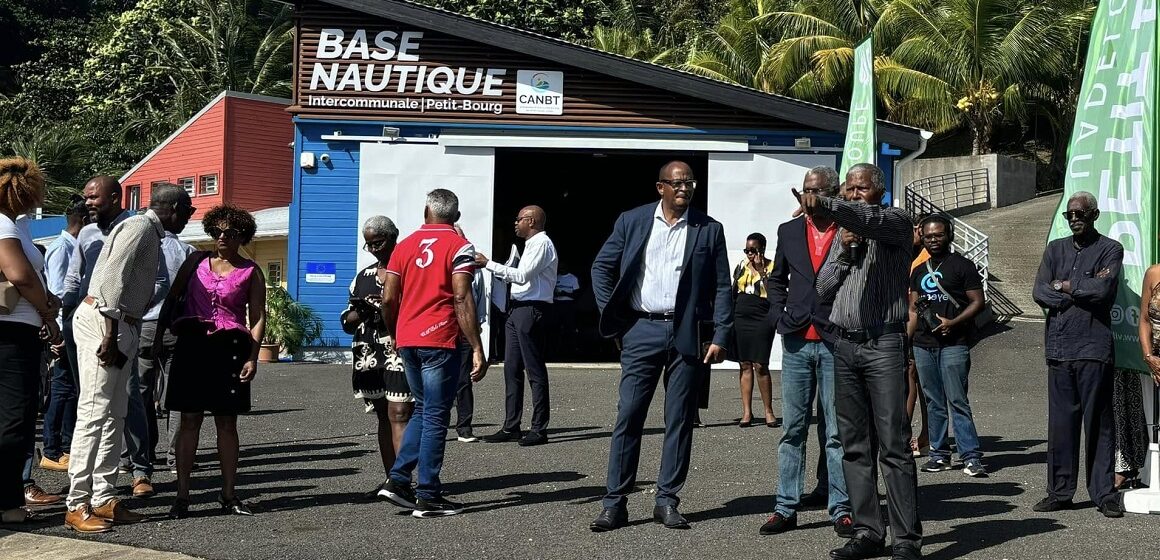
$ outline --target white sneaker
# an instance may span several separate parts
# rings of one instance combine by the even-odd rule
[[[472,443],[480,441],[480,439],[474,435],[462,436],[462,435],[457,437],[457,441],[461,443]]]

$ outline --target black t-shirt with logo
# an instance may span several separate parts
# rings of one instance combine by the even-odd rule
[[[919,300],[926,300],[933,311],[940,316],[951,320],[970,304],[966,294],[970,290],[982,290],[982,279],[976,267],[971,261],[956,253],[951,253],[939,260],[933,257],[928,261],[929,267],[924,263],[915,268],[910,279],[911,290],[918,295]],[[920,316],[913,342],[915,346],[927,348],[969,344],[974,332],[974,321],[968,321],[955,327],[947,336],[941,336],[931,333]],[[947,293],[959,303],[958,309],[938,288],[932,277],[932,272]]]

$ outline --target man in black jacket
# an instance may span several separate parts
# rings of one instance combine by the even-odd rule
[[[815,285],[816,273],[825,261],[839,228],[830,217],[802,215],[781,225],[778,231],[773,273],[768,286],[768,296],[771,306],[770,317],[783,341],[782,380],[784,430],[778,448],[779,477],[775,511],[759,531],[765,535],[780,533],[797,527],[796,513],[802,504],[805,448],[812,404],[816,393],[820,412],[819,426],[824,426],[824,438],[818,435],[824,449],[826,480],[828,487],[828,510],[837,533],[846,538],[854,537],[853,525],[842,467],[842,449],[839,439],[834,404],[834,365],[831,340],[827,341],[832,303],[819,299]],[[829,197],[837,197],[839,185],[838,173],[831,167],[815,167],[806,174],[802,192]]]

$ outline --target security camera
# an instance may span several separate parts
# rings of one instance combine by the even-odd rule
[[[329,163],[331,158],[330,158],[329,154],[324,153],[319,156],[319,160],[324,164]]]

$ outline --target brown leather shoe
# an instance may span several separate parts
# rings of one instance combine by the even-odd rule
[[[39,465],[41,469],[56,472],[67,472],[69,465],[69,457],[66,453],[56,460],[51,459],[45,456],[41,458]]]
[[[131,485],[132,489],[132,495],[137,498],[147,498],[155,495],[155,491],[148,477],[138,477],[133,480]]]
[[[59,495],[49,494],[35,484],[25,486],[24,493],[25,505],[33,507],[40,506],[46,506],[56,504],[62,501],[63,497]]]
[[[110,521],[115,524],[133,524],[142,522],[146,520],[147,516],[132,511],[122,504],[119,499],[113,498],[104,504],[93,508],[93,514],[99,518]]]
[[[112,529],[112,522],[96,517],[91,507],[87,504],[75,510],[68,511],[65,516],[65,527],[81,533],[101,533],[106,532]]]

